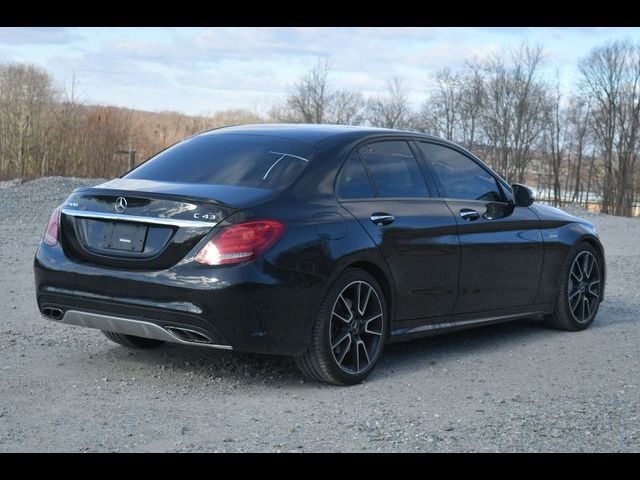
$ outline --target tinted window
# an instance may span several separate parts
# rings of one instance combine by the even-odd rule
[[[155,156],[125,176],[125,178],[142,179],[182,183],[219,184],[274,189],[283,189],[297,178],[306,166],[312,154],[312,147],[303,143],[277,137],[251,135],[211,134],[193,137],[177,144]]]
[[[434,144],[420,142],[419,146],[431,164],[436,175],[445,191],[443,195],[448,198],[490,201],[504,201],[501,194],[496,181],[485,169],[468,157],[450,148]]]
[[[359,155],[354,154],[346,162],[341,179],[341,184],[339,190],[339,196],[343,198],[370,198],[374,197],[374,192]]]
[[[378,197],[427,197],[428,193],[420,168],[407,143],[402,141],[385,141],[367,145],[360,150],[374,185]]]

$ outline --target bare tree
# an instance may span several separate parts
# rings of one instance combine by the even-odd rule
[[[541,48],[523,45],[518,49],[491,56],[480,64],[482,69],[484,80],[483,106],[479,117],[486,147],[495,167],[505,176],[515,181],[523,181],[534,152],[535,143],[539,138],[543,125],[546,86],[539,78],[543,52]]]
[[[361,124],[365,121],[366,115],[366,103],[363,96],[360,92],[345,89],[334,92],[331,96],[329,105],[327,111],[327,119],[328,123],[347,125],[356,125]]]
[[[43,153],[42,125],[45,113],[53,105],[55,94],[52,78],[48,72],[36,66],[13,63],[0,66],[0,129],[2,164],[3,175],[12,175],[23,180],[28,174],[35,175],[37,171],[28,171],[28,167],[35,165]]]
[[[604,172],[602,190],[602,212],[629,215],[635,198],[635,186],[634,179],[638,153],[638,131],[640,123],[640,47],[627,41],[615,41],[594,49],[584,58],[580,60],[578,66],[581,77],[581,87],[586,96],[592,99],[593,103],[591,125],[598,150],[604,164]]]
[[[402,85],[402,81],[398,77],[394,77],[388,84],[388,90],[386,95],[375,97],[369,100],[368,109],[368,120],[374,126],[386,128],[409,128],[412,121],[412,117],[407,95]]]
[[[420,116],[421,129],[430,133],[441,136],[450,140],[456,140],[457,134],[456,129],[462,117],[461,107],[462,97],[461,78],[459,74],[454,74],[447,68],[435,74],[435,81],[436,85],[435,90],[429,98],[423,104]]]
[[[554,93],[549,95],[544,118],[545,122],[544,137],[544,148],[548,162],[551,168],[551,173],[553,197],[552,204],[559,207],[562,203],[562,186],[561,182],[563,175],[563,167],[566,167],[567,160],[566,156],[570,146],[568,123],[566,118],[566,113],[561,107],[561,97],[559,84],[557,84]]]
[[[54,140],[49,147],[47,154],[48,162],[43,162],[41,169],[43,171],[42,175],[70,171],[78,172],[87,161],[84,155],[91,141],[87,136],[85,121],[85,109],[78,91],[78,82],[74,74],[69,86],[63,89],[61,101],[52,109],[51,127]]]
[[[294,119],[304,123],[324,123],[328,105],[330,101],[331,93],[329,89],[328,77],[330,70],[330,63],[328,59],[320,59],[315,66],[308,71],[300,80],[293,85],[286,100],[287,113]]]
[[[277,121],[281,121],[293,123],[316,123],[359,124],[364,122],[366,101],[360,92],[346,89],[334,89],[329,80],[331,69],[329,60],[325,58],[320,60],[291,87],[284,103],[271,109],[269,116]]]
[[[571,201],[576,202],[583,203],[584,183],[583,178],[586,150],[589,140],[589,135],[588,122],[591,108],[589,99],[579,96],[573,96],[567,109],[567,120],[574,135],[575,145],[574,149],[575,163],[573,166],[573,191]]]
[[[482,66],[477,62],[467,62],[463,70],[454,73],[447,67],[434,75],[435,86],[431,91],[418,116],[418,129],[458,142],[470,148],[479,148],[481,140],[479,119],[482,112],[482,108],[486,106],[485,100],[486,90],[482,73]]]
[[[461,129],[458,139],[460,142],[468,147],[475,145],[478,138],[478,123],[481,111],[484,106],[485,93],[484,86],[484,80],[482,74],[482,69],[476,63],[468,62],[466,66],[466,70],[460,81],[459,108],[459,121]]]

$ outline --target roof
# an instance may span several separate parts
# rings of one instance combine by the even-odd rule
[[[284,137],[315,144],[329,138],[340,136],[358,137],[362,137],[373,134],[404,134],[419,135],[427,137],[433,137],[431,136],[417,132],[413,132],[391,129],[371,127],[344,125],[310,124],[255,124],[224,127],[210,130],[202,134],[235,134],[258,135],[266,135]]]

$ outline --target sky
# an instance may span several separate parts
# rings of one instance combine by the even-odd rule
[[[233,108],[249,108],[263,113],[283,99],[288,88],[320,58],[329,58],[332,66],[331,83],[337,87],[359,90],[366,95],[383,94],[393,76],[401,78],[413,106],[417,108],[426,99],[435,72],[445,67],[460,69],[466,60],[525,43],[545,47],[544,75],[552,80],[557,76],[564,91],[572,89],[578,79],[577,61],[594,47],[616,39],[640,40],[640,28],[604,27],[354,27],[217,27],[209,28],[129,27],[125,28],[99,27],[0,27],[0,62],[15,61],[36,64],[48,70],[60,86],[69,86],[74,77],[82,100],[86,103],[108,104],[153,111],[171,110],[197,115]]]

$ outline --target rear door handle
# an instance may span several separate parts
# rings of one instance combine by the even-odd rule
[[[472,209],[465,208],[460,210],[460,216],[464,219],[468,221],[472,221],[476,220],[480,218],[480,213]]]
[[[385,213],[378,213],[380,212],[371,214],[370,219],[374,224],[379,225],[387,225],[392,223],[395,221],[395,217],[392,215]]]

